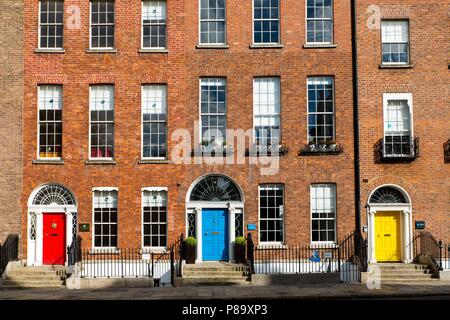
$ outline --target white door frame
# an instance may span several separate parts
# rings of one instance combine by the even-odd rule
[[[400,213],[400,222],[401,244],[401,254],[403,263],[410,263],[413,261],[412,242],[413,238],[412,219],[412,209],[411,204],[369,204],[367,207],[368,243],[368,257],[369,263],[377,263],[375,251],[376,247],[375,232],[375,220],[377,212],[385,212],[392,211]]]
[[[74,217],[76,220],[77,213],[77,209],[75,205],[60,206],[56,205],[48,206],[33,205],[28,207],[27,250],[27,266],[39,266],[43,265],[43,213],[64,213],[66,217],[65,224],[66,222],[66,231],[65,237],[66,247],[72,245],[73,235],[73,227]],[[34,227],[32,224],[32,215],[35,215]],[[67,265],[67,252],[66,254],[65,264]],[[32,239],[32,233],[34,233],[34,239]]]
[[[235,262],[234,257],[235,226],[235,216],[237,211],[241,211],[243,215],[244,205],[242,202],[221,202],[199,201],[186,202],[186,234],[188,234],[189,225],[187,221],[188,214],[194,212],[195,216],[195,237],[197,241],[197,252],[196,263],[203,263],[202,250],[202,209],[228,209],[228,240],[229,262]]]

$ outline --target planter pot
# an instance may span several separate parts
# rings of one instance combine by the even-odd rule
[[[185,253],[186,263],[189,264],[195,264],[197,247],[195,246],[191,246],[185,245]]]
[[[246,247],[242,245],[236,245],[235,243],[234,248],[234,254],[235,262],[238,263],[245,264],[246,262],[246,257],[245,252],[246,254]]]

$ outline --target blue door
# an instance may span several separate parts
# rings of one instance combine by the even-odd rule
[[[204,261],[218,261],[229,260],[228,241],[228,218],[227,209],[202,209],[202,227],[203,231],[202,242],[202,255]]]

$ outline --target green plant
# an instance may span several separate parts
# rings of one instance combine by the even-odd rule
[[[246,244],[246,239],[244,237],[240,236],[239,236],[235,238],[235,244],[238,245],[245,246]]]
[[[196,246],[197,244],[197,242],[195,238],[191,236],[191,237],[186,238],[185,240],[185,244],[188,246]]]

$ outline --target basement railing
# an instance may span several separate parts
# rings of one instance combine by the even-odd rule
[[[18,249],[19,239],[18,235],[13,234],[15,235],[8,235],[8,236],[2,246],[0,243],[0,278],[1,276],[5,270],[9,262],[14,261],[18,261]]]

